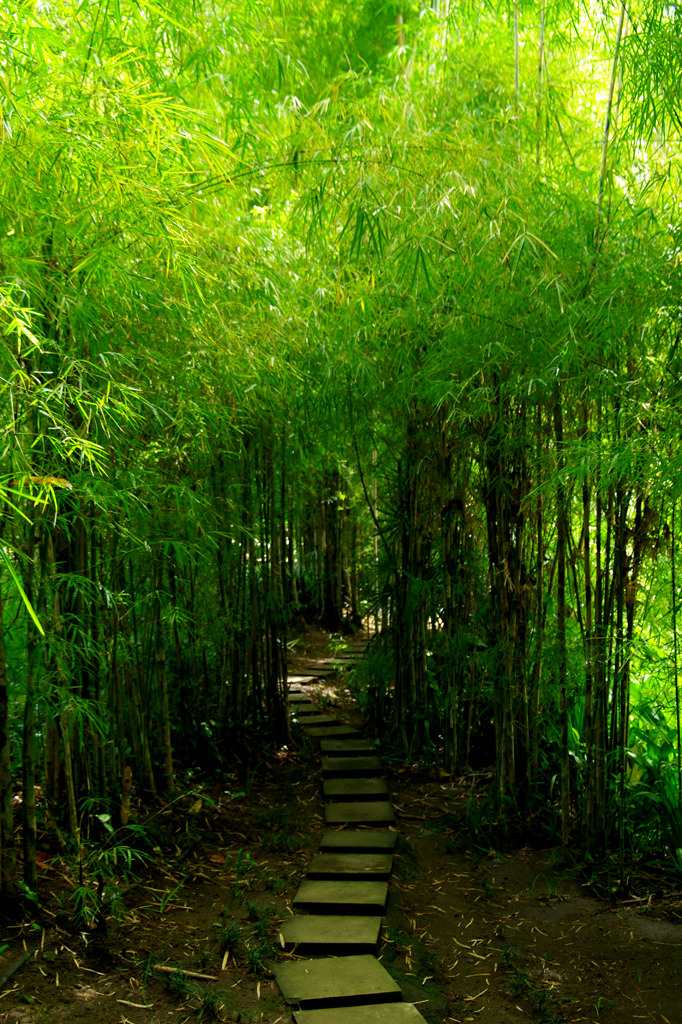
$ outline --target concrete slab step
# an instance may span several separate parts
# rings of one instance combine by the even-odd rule
[[[287,702],[290,704],[311,704],[310,694],[300,689],[297,691],[290,690],[287,696]]]
[[[339,738],[360,737],[360,732],[352,726],[343,725],[331,726],[311,726],[306,723],[301,723],[307,736],[317,739],[326,738]]]
[[[331,667],[336,668],[340,667],[345,669],[351,665],[357,664],[363,657],[363,653],[345,653],[337,656],[323,659],[318,663],[325,668]]]
[[[316,679],[323,679],[335,674],[335,669],[329,666],[317,665],[311,666],[307,666],[304,670]]]
[[[318,713],[313,715],[306,716],[306,724],[312,726],[320,727],[337,726],[340,724],[338,720],[332,716],[324,714],[320,714],[318,708]]]
[[[375,800],[382,798],[387,800],[389,796],[388,787],[385,778],[361,778],[333,778],[325,779],[323,783],[323,792],[325,799],[333,801],[340,800]]]
[[[291,714],[295,717],[303,719],[307,722],[314,716],[318,718],[320,717],[320,710],[319,706],[311,702],[292,705],[291,704],[289,709]],[[326,723],[317,723],[321,725]],[[337,720],[331,720],[337,722]]]
[[[292,902],[294,910],[317,914],[365,915],[382,916],[385,910],[388,890],[388,883],[384,881],[322,881],[306,880],[300,886]]]
[[[325,805],[325,820],[328,825],[351,824],[364,824],[368,826],[387,825],[395,824],[395,817],[392,805],[389,801],[356,801],[332,803]]]
[[[307,880],[385,880],[390,877],[394,857],[390,854],[352,853],[321,853],[314,856],[307,870],[306,876]]]
[[[280,944],[287,950],[295,949],[297,953],[305,954],[346,955],[376,953],[382,916],[338,915],[296,915],[286,918],[280,929]]]
[[[291,1005],[297,1005],[302,1009],[312,1009],[326,1007],[344,1007],[375,1003],[398,1002],[402,999],[400,988],[390,975],[374,956],[367,954],[354,956],[308,960],[278,964],[275,968],[275,976],[286,1002]]]
[[[296,1024],[425,1024],[425,1019],[412,1003],[385,1003],[383,1004],[327,1009],[293,1011]]]
[[[393,832],[387,829],[379,830],[364,829],[356,830],[345,829],[326,832],[320,844],[320,852],[340,852],[390,853],[395,849],[397,838],[397,832]]]
[[[292,684],[305,686],[313,684],[318,680],[314,675],[307,675],[295,674],[293,675],[288,675],[287,680],[288,684]]]
[[[367,756],[376,755],[377,748],[375,743],[370,739],[361,738],[359,739],[326,739],[321,742],[321,751],[323,755],[338,756]]]
[[[322,760],[323,773],[328,777],[371,777],[382,774],[381,760],[377,756],[330,757],[324,756]]]

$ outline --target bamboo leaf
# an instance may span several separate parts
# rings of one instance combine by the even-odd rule
[[[0,555],[19,593],[30,616],[40,633],[44,636],[45,634],[42,626],[24,590],[20,580],[9,560],[5,552],[4,548],[0,543]]]

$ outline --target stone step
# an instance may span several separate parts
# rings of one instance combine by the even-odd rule
[[[275,966],[275,977],[286,1002],[304,1009],[312,1009],[326,1007],[344,1007],[375,1003],[400,1002],[402,998],[399,986],[374,956],[366,954],[283,963]]]
[[[323,783],[323,793],[326,800],[376,800],[380,798],[388,799],[389,795],[387,784],[385,778],[333,778],[325,779]]]
[[[347,667],[351,664],[357,664],[362,658],[364,654],[345,653],[347,654],[340,654],[334,657],[326,658],[320,660],[319,665],[326,667],[337,667],[335,666]]]
[[[389,801],[357,801],[353,802],[347,802],[331,803],[324,806],[325,820],[328,825],[351,824],[364,824],[368,826],[389,825],[395,823],[395,817],[392,805]]]
[[[314,716],[317,718],[326,716],[320,716],[320,710],[319,706],[311,702],[306,703],[300,703],[290,707],[290,711],[293,716],[308,721]],[[333,720],[337,724],[338,724],[337,720]],[[320,724],[327,724],[325,723],[317,723]]]
[[[379,1004],[338,1008],[294,1011],[294,1019],[297,1024],[425,1024],[425,1019],[412,1003],[383,1003]]]
[[[287,696],[287,702],[290,704],[312,704],[309,694],[300,689],[297,691],[290,690]]]
[[[302,882],[292,902],[294,910],[316,914],[371,915],[384,915],[388,890],[388,883],[379,881],[311,881]]]
[[[338,719],[328,715],[319,713],[319,709],[317,709],[317,713],[306,716],[306,725],[320,727],[330,727],[337,726],[340,724]]]
[[[287,683],[301,686],[308,686],[315,683],[317,681],[316,676],[295,674],[296,675],[287,675]]]
[[[366,756],[375,755],[377,748],[375,743],[370,739],[360,738],[362,739],[326,739],[321,742],[321,751],[323,755],[340,756]]]
[[[311,726],[306,723],[301,723],[301,727],[304,728],[305,733],[308,737],[316,739],[327,738],[339,738],[360,737],[360,732],[352,726],[343,725],[331,726]]]
[[[382,830],[361,829],[363,830],[336,830],[326,832],[320,844],[320,851],[325,853],[330,852],[344,852],[385,853],[394,851],[397,840],[397,832]]]
[[[380,758],[373,756],[355,756],[351,757],[322,757],[322,767],[324,774],[328,777],[373,777],[381,774],[382,768]]]
[[[307,667],[306,671],[315,679],[324,679],[335,674],[335,669],[331,667],[320,665],[321,666],[316,665]]]
[[[393,858],[391,854],[345,853],[321,853],[314,856],[307,870],[306,878],[310,880],[384,880],[389,878],[392,868]]]
[[[302,954],[346,955],[370,953],[376,953],[381,922],[381,916],[337,915],[294,915],[285,919],[280,928],[280,943],[285,950],[293,950]]]

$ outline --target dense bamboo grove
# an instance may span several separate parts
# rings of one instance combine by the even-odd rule
[[[485,820],[575,838],[595,854],[619,849],[621,873],[642,853],[682,866],[682,789],[677,632],[680,509],[679,194],[679,11],[665,4],[423,3],[345,5],[194,0],[190,18],[184,4],[94,0],[57,6],[12,3],[1,17],[0,272],[2,447],[0,706],[0,849],[3,892],[37,891],[35,846],[38,821],[77,849],[106,827],[129,822],[131,791],[162,799],[185,785],[190,771],[248,770],[261,744],[288,741],[283,702],[289,642],[305,622],[376,632],[370,656],[353,680],[370,722],[401,753],[448,769],[493,768]]]

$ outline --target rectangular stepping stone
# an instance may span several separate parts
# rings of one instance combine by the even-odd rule
[[[383,1003],[374,1005],[367,1005],[343,1008],[293,1011],[296,1024],[425,1024],[425,1019],[412,1003]]]
[[[287,698],[287,702],[290,704],[297,704],[301,703],[306,704],[312,704],[309,694],[301,690],[297,691],[289,691]]]
[[[320,852],[354,852],[377,853],[391,853],[395,848],[398,833],[387,830],[380,830],[363,829],[361,830],[350,830],[328,831],[324,836],[320,844]]]
[[[395,817],[392,805],[389,801],[357,801],[332,803],[325,805],[325,820],[328,825],[346,824],[387,825],[394,824]]]
[[[280,943],[286,951],[295,948],[297,953],[330,955],[335,954],[347,955],[368,953],[376,954],[382,916],[334,915],[294,915],[284,921],[280,929]]]
[[[389,796],[387,784],[385,778],[336,778],[324,779],[323,788],[324,797],[329,800],[376,800],[381,798],[388,800]]]
[[[289,684],[308,685],[312,684],[316,682],[316,677],[309,675],[290,675],[286,678]]]
[[[366,915],[384,915],[389,884],[385,881],[320,881],[310,880],[302,883],[293,900],[294,910],[317,914]]]
[[[380,758],[373,756],[368,757],[360,756],[353,757],[322,757],[322,766],[324,774],[328,777],[370,777],[380,775],[382,770]]]
[[[326,739],[321,742],[321,752],[327,755],[348,756],[363,755],[367,756],[376,754],[377,749],[375,744],[372,740],[363,738],[359,739]]]
[[[308,880],[384,880],[389,878],[392,868],[393,858],[391,854],[345,853],[321,853],[313,857],[306,874]]]
[[[321,727],[333,726],[337,726],[340,724],[338,719],[326,714],[320,714],[318,708],[318,713],[307,717],[306,725]]]
[[[402,995],[399,986],[374,956],[367,954],[329,959],[306,960],[275,965],[275,976],[286,1002],[291,1005],[297,1005],[302,1009],[312,1009],[324,1007],[341,1007],[401,1001]]]
[[[327,738],[332,737],[336,738],[359,737],[360,735],[359,731],[353,727],[345,725],[329,726],[309,726],[308,723],[301,723],[307,736],[314,738]]]
[[[293,716],[298,718],[299,717],[308,721],[314,716],[319,717],[320,715],[320,707],[312,703],[295,705],[290,709]]]

